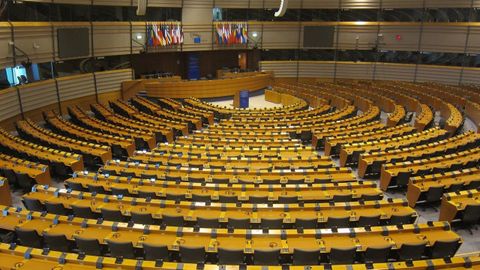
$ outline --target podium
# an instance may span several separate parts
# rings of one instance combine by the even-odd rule
[[[248,108],[249,106],[249,93],[251,93],[247,90],[237,90],[234,96],[234,100],[233,105],[235,108]]]

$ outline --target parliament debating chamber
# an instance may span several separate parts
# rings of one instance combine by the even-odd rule
[[[94,0],[2,0],[0,10],[0,269],[55,270],[119,269],[298,270],[389,270],[480,269],[480,100],[480,1],[472,0]]]

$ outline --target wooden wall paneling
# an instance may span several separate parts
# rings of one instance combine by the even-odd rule
[[[184,38],[183,51],[200,51],[211,50],[213,41],[212,38],[212,24],[183,24]],[[194,43],[194,38],[198,36],[201,40],[201,43]]]
[[[461,71],[461,67],[451,67],[431,65],[419,65],[417,71],[417,82],[435,82],[447,84],[454,84],[454,85],[458,84]]]
[[[182,6],[182,0],[149,0],[148,3],[148,7],[174,7],[181,8]]]
[[[469,68],[465,67],[463,71],[463,77],[461,83],[464,84],[474,84],[479,85],[480,83],[480,68]]]
[[[414,78],[415,68],[415,64],[404,64],[388,63],[376,62],[375,79],[378,80],[396,80],[407,81],[411,82]]]
[[[23,109],[25,117],[29,117],[36,121],[38,121],[42,119],[41,111],[54,109],[58,109],[58,101],[56,89],[55,82],[54,80],[47,80],[45,81],[19,86],[19,91],[21,99]]]
[[[365,26],[361,25],[350,26],[340,25],[337,29],[337,35],[339,35],[338,42],[338,49],[343,50],[370,50],[375,47],[377,35],[377,26],[373,25],[369,25]]]
[[[467,26],[442,26],[434,26],[429,24],[425,24],[423,29],[422,46],[421,44],[422,51],[433,52],[442,52],[463,53],[465,45],[467,33]],[[448,36],[448,38],[444,37]]]
[[[12,46],[8,43],[13,40],[12,39],[12,34],[10,24],[7,22],[0,22],[0,68],[4,68],[9,66],[13,66],[13,52]]]
[[[121,90],[121,82],[134,79],[132,77],[131,69],[124,69],[120,70],[117,70],[101,72],[95,72],[98,94],[98,95],[106,93],[110,92],[119,91]]]
[[[264,23],[263,29],[262,46],[263,49],[286,49],[284,48],[294,49],[298,48],[298,39],[299,23],[290,23],[276,22],[274,23]]]
[[[297,71],[297,62],[295,61],[262,61],[259,63],[259,67],[261,71],[273,71],[275,77],[296,77]]]
[[[12,22],[15,38],[15,45],[26,53],[32,62],[38,63],[51,61],[54,53],[52,50],[53,47],[51,33],[51,27],[49,23]],[[17,64],[22,61],[26,61],[27,57],[17,50],[16,56]]]
[[[105,22],[93,22],[93,41],[94,51],[96,56],[123,55],[130,54],[130,41],[133,37],[130,32],[130,26],[128,22],[117,22],[113,23]],[[145,27],[142,32],[145,33]],[[142,39],[141,42],[145,42]]]
[[[365,79],[370,80],[373,76],[373,62],[337,62],[336,78],[345,79]]]
[[[333,78],[334,74],[334,62],[329,62],[307,61],[300,61],[299,66],[299,77],[312,77],[329,78]]]
[[[480,52],[480,24],[474,24],[470,29],[470,33],[469,38],[466,49],[466,52],[469,53],[479,54]]]
[[[4,89],[0,91],[0,127],[10,130],[13,128],[12,121],[7,121],[11,119],[16,120],[21,117],[21,110],[16,87],[11,87],[13,88]]]
[[[77,75],[58,78],[57,81],[59,92],[60,101],[62,105],[62,112],[67,112],[66,107],[71,104],[65,105],[64,104],[66,101],[75,100],[75,105],[78,105],[84,108],[89,108],[89,106],[92,102],[92,98],[83,98],[87,96],[93,97],[93,104],[95,101],[95,88],[93,74],[89,73],[90,74]]]
[[[379,46],[380,49],[388,50],[403,51],[416,51],[418,46],[418,40],[420,29],[420,25],[408,25],[381,24],[379,33],[384,36],[380,39]],[[400,35],[400,40],[397,40],[397,35]]]
[[[130,0],[93,0],[95,5],[110,6],[132,6],[132,1]],[[137,6],[136,1],[134,1],[134,6]]]

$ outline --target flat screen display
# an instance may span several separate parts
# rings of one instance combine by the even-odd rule
[[[333,26],[304,26],[304,48],[331,48],[333,47],[335,27]]]
[[[90,53],[90,49],[89,28],[62,28],[57,30],[57,34],[59,55],[60,58],[81,57],[88,56]]]

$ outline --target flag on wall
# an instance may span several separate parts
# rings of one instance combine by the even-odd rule
[[[220,23],[216,23],[216,27],[215,42],[217,44],[227,45],[240,44],[246,44],[248,40],[248,30],[247,23],[243,22],[224,22]]]
[[[178,45],[183,43],[183,32],[182,27],[180,22],[162,22],[160,23],[147,23],[147,46],[152,47]]]

